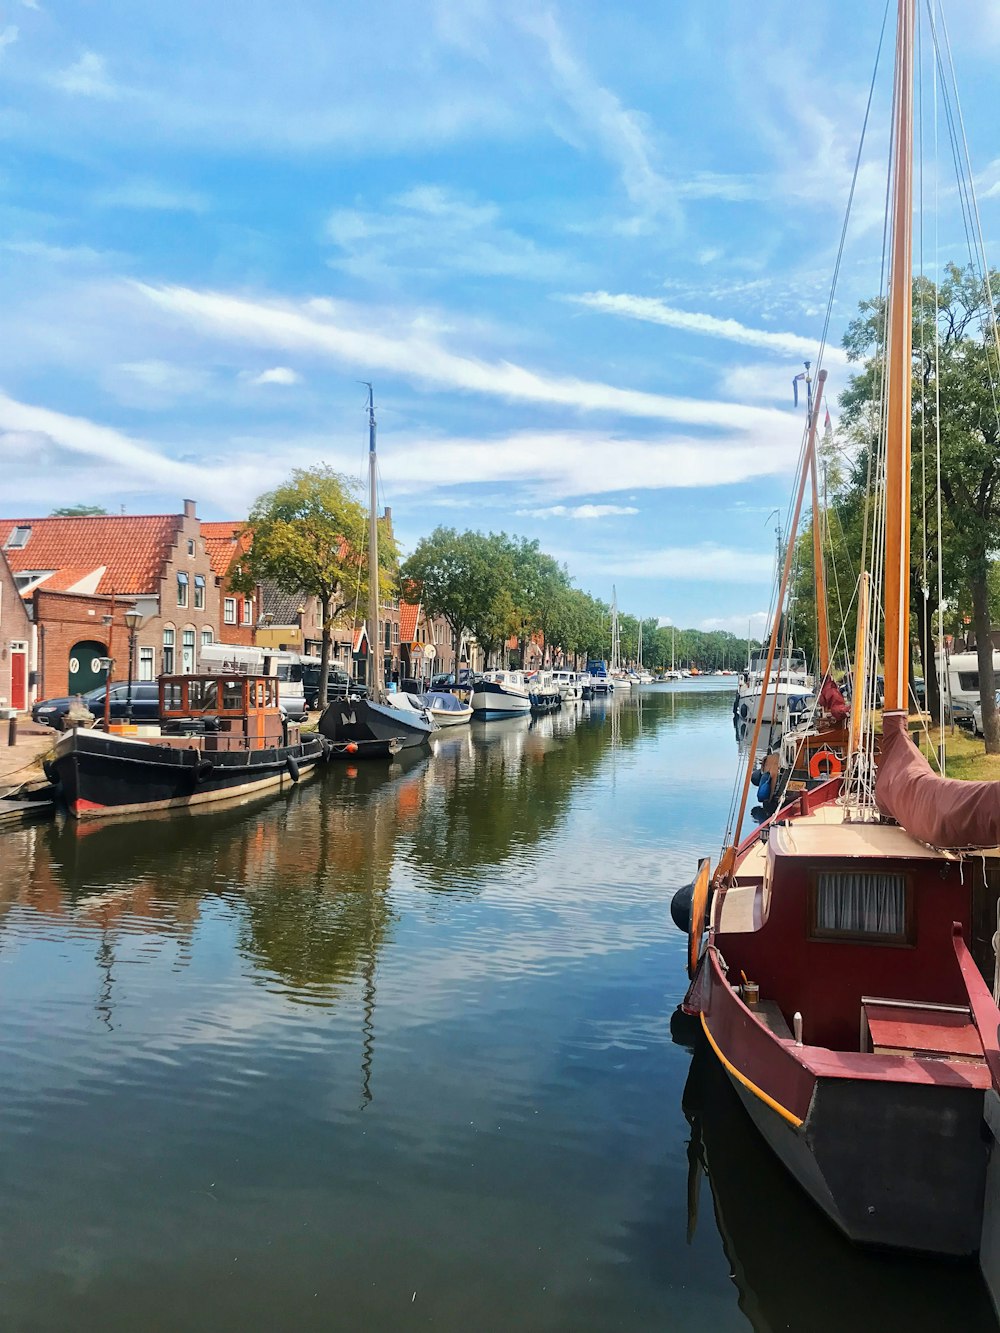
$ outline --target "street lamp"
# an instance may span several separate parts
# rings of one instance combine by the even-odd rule
[[[134,674],[134,662],[136,633],[142,622],[143,615],[134,608],[124,613],[124,618],[128,631],[128,674],[126,712],[126,722],[130,724],[132,719],[132,686]]]

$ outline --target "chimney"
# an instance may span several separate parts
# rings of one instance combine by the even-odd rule
[[[186,499],[183,501],[184,511],[184,516],[187,518],[193,518],[197,517],[196,512],[196,501],[190,499]]]
[[[391,531],[392,525],[392,514],[391,507],[387,506],[384,509],[383,518],[387,526]]]

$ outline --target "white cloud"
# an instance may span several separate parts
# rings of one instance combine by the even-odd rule
[[[751,638],[760,639],[770,623],[768,615],[765,611],[758,611],[748,615],[734,615],[726,617],[711,617],[701,620],[697,627],[704,631],[726,631],[745,638],[749,631]]]
[[[525,10],[517,21],[541,42],[555,86],[583,129],[595,141],[606,158],[617,170],[628,199],[640,212],[639,223],[655,215],[668,215],[677,220],[679,213],[671,186],[655,165],[655,151],[643,115],[624,106],[616,94],[600,84],[571,51],[552,11],[534,12]]]
[[[89,420],[0,396],[0,463],[8,502],[39,495],[40,477],[56,468],[66,488],[111,496],[120,493],[186,494],[210,500],[228,511],[243,512],[261,491],[278,482],[293,467],[310,467],[321,459],[351,476],[357,473],[357,439],[349,430],[339,442],[325,434],[294,437],[226,433],[209,437],[185,438],[185,456],[171,457],[167,447]],[[380,460],[383,479],[395,495],[434,496],[473,486],[519,487],[524,495],[569,496],[631,489],[713,487],[789,470],[790,459],[766,437],[741,445],[683,441],[627,440],[589,432],[524,432],[499,438],[444,438],[420,433],[401,433]],[[131,405],[149,407],[160,397],[179,396],[188,386],[173,380],[170,366],[150,361],[117,368],[133,385]],[[707,569],[706,547],[696,557],[685,551],[650,556],[619,556],[612,561],[615,571],[661,577],[669,570],[679,577],[691,577],[687,564]],[[744,561],[730,577],[747,578],[752,567]],[[37,441],[30,449],[17,442],[29,434]],[[583,514],[604,507],[589,504],[575,507]],[[606,465],[610,448],[616,461],[613,475]]]
[[[582,504],[577,506],[556,505],[542,508],[518,510],[519,515],[540,518],[561,517],[577,520],[593,520],[611,516],[638,514],[639,508],[612,504]]]
[[[499,207],[433,184],[420,184],[395,197],[384,212],[340,208],[331,214],[325,231],[341,253],[332,263],[336,267],[370,280],[394,270],[417,270],[424,273],[444,270],[520,279],[551,279],[568,274],[575,267],[566,258],[546,249],[501,223]]]
[[[0,58],[2,58],[4,50],[17,42],[19,35],[19,28],[15,25],[8,25],[0,31]]]
[[[605,566],[608,574],[682,582],[699,581],[733,583],[758,583],[769,580],[773,572],[773,557],[772,553],[740,550],[708,543],[695,547],[668,547],[645,551],[637,550],[610,559]]]
[[[627,294],[614,294],[598,291],[567,298],[573,302],[602,312],[769,350],[784,355],[815,359],[818,348],[817,340],[790,333],[766,331],[749,327],[732,318],[719,318],[705,313],[685,311],[668,305],[660,299]],[[844,363],[847,359],[841,349],[828,347],[826,351],[826,362]]]
[[[256,385],[267,385],[271,384],[283,386],[292,386],[302,382],[302,376],[292,368],[282,366],[278,366],[263,371],[255,376],[250,377],[250,383]]]
[[[397,317],[389,334],[375,328],[371,312],[324,300],[311,301],[305,308],[253,301],[220,293],[136,284],[136,288],[161,310],[209,335],[219,335],[275,350],[316,353],[364,370],[396,372],[413,380],[523,402],[551,404],[583,412],[606,412],[733,432],[762,431],[789,447],[798,431],[793,417],[777,410],[716,401],[666,396],[597,382],[540,373],[508,361],[490,362],[451,352],[423,332],[407,333]]]
[[[103,57],[92,51],[86,51],[74,64],[54,76],[53,82],[65,92],[100,99],[113,99],[119,97],[119,89],[107,78],[106,63]]]
[[[204,213],[208,207],[206,199],[195,191],[174,188],[150,179],[135,179],[99,193],[96,200],[105,207],[119,207],[137,210]]]

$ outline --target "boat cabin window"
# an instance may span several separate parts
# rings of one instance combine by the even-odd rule
[[[845,939],[902,944],[911,943],[909,894],[906,876],[900,873],[882,873],[867,871],[826,871],[817,873],[811,887],[810,934],[813,939]]]

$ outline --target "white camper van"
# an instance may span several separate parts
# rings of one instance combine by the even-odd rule
[[[313,660],[293,652],[219,643],[205,644],[199,652],[202,666],[211,670],[233,669],[243,672],[277,676],[279,683],[279,703],[286,716],[293,721],[305,721],[308,715],[303,682],[307,664]]]
[[[946,655],[946,672],[941,671],[940,659],[938,659],[939,678],[942,678],[943,692],[952,720],[963,725],[972,725],[974,708],[980,701],[980,687],[978,653],[974,651]],[[1000,680],[1000,650],[993,650],[994,689]]]

